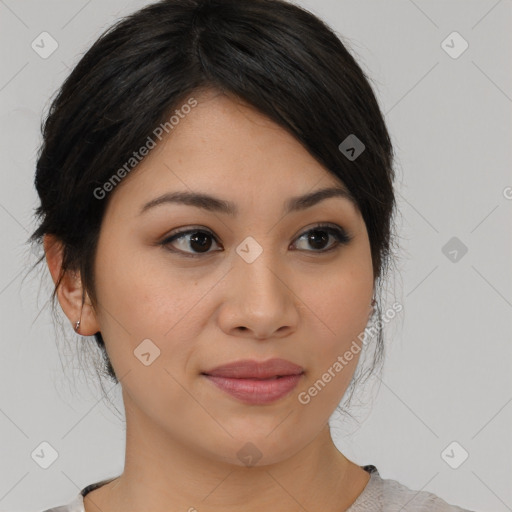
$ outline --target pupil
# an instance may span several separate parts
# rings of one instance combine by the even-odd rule
[[[211,239],[209,244],[206,239],[210,238],[208,234],[198,232],[191,235],[190,243],[191,247],[195,250],[194,244],[198,243],[197,244],[199,248],[198,252],[205,252],[210,248],[211,244]],[[202,251],[202,249],[206,250]]]
[[[313,230],[315,231],[311,231],[311,233],[309,237],[309,242],[313,244],[311,245],[316,248],[323,248],[322,246],[322,242],[327,242],[328,240],[328,235],[325,231],[317,230]],[[324,235],[322,236],[323,235],[318,235],[319,233]]]

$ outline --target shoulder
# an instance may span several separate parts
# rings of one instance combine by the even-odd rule
[[[415,512],[475,512],[448,503],[441,498],[430,492],[414,490],[409,488],[395,480],[382,478],[375,466],[369,465],[364,468],[370,473],[370,479],[366,487],[363,492],[353,504],[347,512],[360,512],[368,510],[376,510],[388,512],[396,512],[400,511]]]
[[[90,484],[85,487],[76,495],[72,501],[66,504],[47,509],[41,512],[85,512],[84,503],[84,496],[91,491],[100,487],[112,481],[118,477],[110,477]]]
[[[80,492],[72,501],[66,504],[47,509],[41,512],[85,512],[84,507],[83,501],[83,497]]]

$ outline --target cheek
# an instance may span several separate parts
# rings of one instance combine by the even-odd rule
[[[310,364],[310,374],[301,391],[305,391],[307,395],[303,400],[310,400],[312,408],[318,408],[319,414],[322,408],[335,408],[345,392],[355,371],[361,353],[363,334],[368,322],[373,288],[373,276],[371,268],[371,261],[367,260],[364,265],[340,265],[337,271],[330,272],[329,276],[317,280],[318,286],[303,289],[302,296],[309,313],[312,323],[310,334],[312,338],[307,347]]]
[[[111,326],[117,330],[124,329],[135,337],[162,337],[184,316],[200,295],[200,291],[184,274],[170,264],[166,265],[165,258],[149,258],[147,249],[128,248],[122,251],[114,251],[114,247],[127,245],[126,241],[112,239],[99,247],[97,258],[96,278],[98,298],[104,310],[101,318],[105,327]]]
[[[304,293],[304,303],[309,308],[311,317],[316,319],[318,333],[324,341],[323,345],[328,352],[335,348],[342,349],[344,345],[349,344],[363,331],[367,324],[370,312],[370,305],[373,289],[372,273],[347,270],[341,270],[330,274],[318,282],[318,286]]]
[[[100,305],[98,316],[101,330],[111,360],[117,374],[121,376],[128,371],[134,371],[138,375],[144,366],[136,356],[147,346],[151,359],[157,355],[150,367],[153,374],[166,368],[173,374],[182,373],[194,348],[194,340],[199,339],[208,315],[204,312],[205,302],[200,300],[212,286],[210,279],[199,279],[169,264],[165,258],[148,258],[148,251],[134,250],[116,251],[112,248],[122,246],[120,241],[118,245],[113,237],[107,243],[98,247],[96,279],[97,294]]]

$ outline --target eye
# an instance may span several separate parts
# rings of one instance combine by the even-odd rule
[[[212,246],[212,242],[218,245],[217,238],[208,230],[201,228],[194,228],[173,233],[159,244],[165,247],[170,251],[188,257],[197,257],[214,251],[209,250]],[[297,238],[298,241],[304,240],[316,250],[311,251],[305,248],[307,252],[325,253],[336,249],[341,245],[346,245],[353,239],[348,235],[344,229],[334,224],[318,224],[305,232]],[[330,237],[334,238],[334,243],[325,248],[328,243]],[[177,244],[181,248],[176,248]],[[192,248],[192,252],[188,251]]]
[[[211,232],[207,230],[197,228],[175,233],[161,242],[161,245],[165,246],[172,252],[182,253],[183,256],[190,257],[196,257],[202,254],[208,253],[208,251],[212,245],[212,240],[217,243],[216,237]],[[181,248],[177,249],[167,247],[176,241]],[[190,248],[198,252],[187,252],[186,248]]]
[[[337,249],[341,245],[346,245],[353,239],[348,235],[344,229],[336,225],[324,224],[317,224],[317,225],[305,232],[296,239],[299,240],[304,239],[309,244],[317,250],[309,251],[310,252],[325,253]],[[330,247],[324,248],[329,241],[329,237],[333,237],[335,241]]]

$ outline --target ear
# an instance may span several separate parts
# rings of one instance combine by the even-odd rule
[[[76,322],[80,319],[80,325],[78,331],[79,335],[90,336],[101,330],[89,296],[85,293],[85,302],[82,306],[82,284],[79,272],[66,271],[60,282],[57,292],[57,297],[64,313],[70,321],[74,329]],[[53,235],[44,235],[43,239],[43,243],[47,264],[54,283],[56,284],[61,273],[63,256],[63,243]]]

